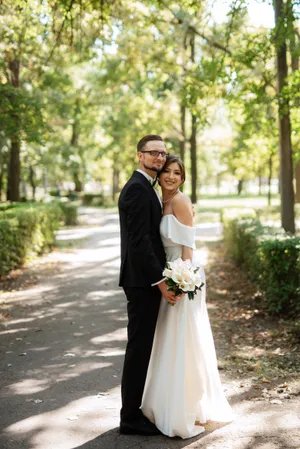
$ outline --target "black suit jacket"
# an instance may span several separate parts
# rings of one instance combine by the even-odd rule
[[[154,283],[158,282],[162,277],[162,273],[165,263],[165,254],[161,240],[159,229],[162,213],[160,204],[154,189],[144,175],[135,171],[122,190],[119,199],[119,209],[121,236],[121,264],[119,285],[125,287],[149,287]]]

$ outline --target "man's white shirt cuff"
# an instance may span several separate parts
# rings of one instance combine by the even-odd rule
[[[159,281],[155,283],[151,284],[151,286],[155,286],[165,281],[166,280],[168,279],[165,277],[163,278]]]

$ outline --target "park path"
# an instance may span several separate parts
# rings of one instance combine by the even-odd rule
[[[25,276],[24,287],[1,293],[1,303],[3,318],[1,329],[1,395],[0,410],[2,434],[0,441],[0,449],[123,449],[127,448],[164,449],[195,448],[218,449],[291,449],[300,448],[299,423],[296,397],[281,405],[253,401],[240,393],[240,382],[221,372],[224,387],[236,414],[235,422],[225,426],[210,425],[205,433],[191,440],[171,439],[164,437],[119,436],[118,432],[120,399],[120,379],[126,339],[126,303],[122,290],[117,287],[119,264],[119,237],[118,216],[113,210],[81,209],[81,221],[86,224],[73,228],[58,231],[59,249],[37,261],[27,270],[30,274],[26,282],[26,269],[20,277]],[[221,224],[198,225],[197,237],[203,264],[207,261],[209,250],[207,243],[219,239],[221,235]]]

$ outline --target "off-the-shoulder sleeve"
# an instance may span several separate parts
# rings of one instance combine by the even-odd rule
[[[166,215],[166,238],[168,238],[174,243],[189,247],[196,250],[195,244],[195,240],[196,228],[194,227],[187,226],[178,221],[178,219],[173,215]]]

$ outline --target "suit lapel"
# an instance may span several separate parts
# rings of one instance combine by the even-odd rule
[[[134,171],[132,175],[133,178],[139,179],[142,184],[146,185],[149,190],[151,193],[151,195],[154,195],[156,200],[157,206],[159,207],[159,211],[161,215],[162,207],[162,205],[160,200],[156,191],[152,186],[148,180],[142,173],[135,171]]]

